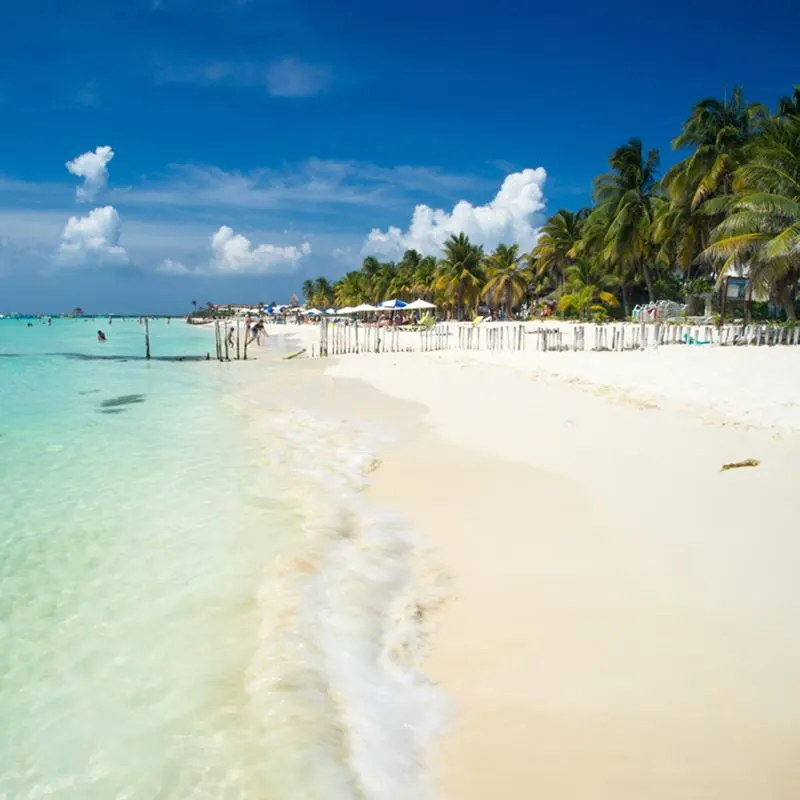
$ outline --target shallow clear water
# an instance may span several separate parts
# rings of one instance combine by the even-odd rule
[[[144,332],[136,322],[102,324],[109,341],[96,343],[96,322],[55,320],[52,327],[20,321],[0,321],[0,720],[0,798],[39,797],[51,792],[62,798],[257,797],[265,783],[257,747],[263,724],[254,716],[244,688],[244,671],[254,650],[260,622],[255,596],[265,567],[292,531],[292,515],[277,502],[256,505],[246,491],[252,448],[235,413],[225,402],[226,365],[110,359],[144,354]],[[205,355],[210,333],[161,320],[150,323],[154,355]]]
[[[279,413],[261,401],[280,392],[280,362],[258,364],[144,360],[144,329],[134,321],[34,321],[2,320],[0,332],[0,799],[56,797],[68,800],[232,798],[421,800],[427,793],[422,767],[424,748],[438,721],[438,700],[415,666],[421,642],[411,577],[412,539],[400,523],[366,507],[359,493],[372,460],[370,436],[293,408]],[[153,356],[200,357],[214,344],[211,332],[157,319],[150,323]],[[108,342],[95,341],[99,326],[108,333]]]

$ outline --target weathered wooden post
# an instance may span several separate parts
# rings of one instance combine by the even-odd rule
[[[229,348],[227,323],[226,321],[223,325],[224,344],[225,360],[228,361],[230,360],[229,355]]]
[[[236,325],[236,359],[240,360],[241,356],[240,349],[240,321],[237,316]]]
[[[149,324],[147,319],[145,319],[145,332],[146,354],[146,358],[148,361],[151,357],[150,345],[149,328]]]
[[[245,324],[244,331],[243,359],[243,360],[247,360],[247,355],[248,343],[250,331],[250,324],[246,322]]]

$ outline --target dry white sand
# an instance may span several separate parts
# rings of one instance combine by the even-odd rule
[[[445,351],[433,356],[462,362],[504,365],[543,378],[548,376],[588,385],[591,390],[616,394],[637,402],[688,411],[717,421],[800,430],[800,347],[721,347],[670,345],[644,351],[614,352],[541,352],[533,349],[534,338],[528,335],[526,351]],[[269,325],[266,329],[275,342],[290,340],[292,347],[305,348],[308,354],[319,351],[320,330],[317,324],[300,325]],[[419,349],[419,334],[403,331],[400,338],[401,348]],[[553,322],[543,325],[563,328],[570,342],[569,324]],[[525,323],[529,331],[541,327],[543,323]]]
[[[796,434],[799,351],[677,348],[650,353],[562,354],[420,354],[345,357],[328,370],[332,375],[363,380],[386,394],[424,404],[428,412],[407,443],[386,453],[371,490],[379,502],[400,508],[437,549],[453,578],[453,597],[437,617],[429,671],[454,700],[453,723],[434,762],[443,798],[524,798],[616,800],[797,798],[800,794],[800,647],[799,534],[795,497],[800,465],[800,442]],[[756,457],[759,467],[720,472],[722,463]],[[781,432],[747,427],[753,423],[782,426]]]

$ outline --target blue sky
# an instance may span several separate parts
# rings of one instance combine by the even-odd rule
[[[6,6],[0,41],[0,311],[59,311],[79,304],[92,311],[186,311],[192,299],[224,302],[285,300],[309,276],[338,277],[371,251],[389,259],[411,244],[434,253],[446,234],[462,229],[488,246],[515,238],[529,245],[545,214],[588,203],[592,177],[605,168],[608,152],[634,135],[661,151],[665,166],[677,158],[668,145],[696,100],[743,83],[747,98],[774,104],[800,77],[792,1],[777,0],[762,15],[738,0],[645,6],[624,0],[612,5],[580,1],[569,4],[442,2],[370,3],[352,0],[128,0],[124,3],[34,1]]]

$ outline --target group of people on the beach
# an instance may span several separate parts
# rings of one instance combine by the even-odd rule
[[[248,315],[245,319],[245,342],[247,346],[253,343],[262,346],[262,340],[267,336],[263,319],[259,319],[254,322],[252,316]],[[228,330],[227,339],[228,345],[232,348],[235,344],[234,336],[235,338],[236,328],[231,325]]]

